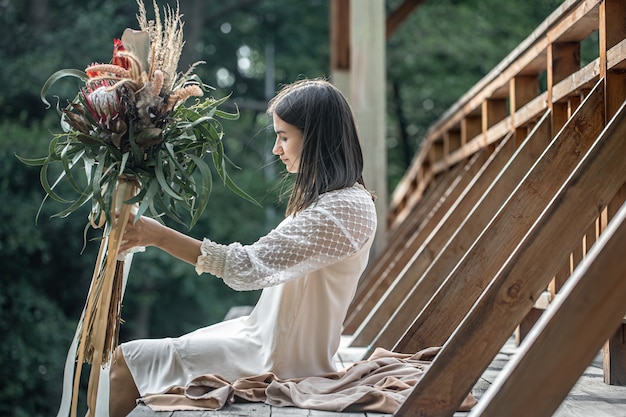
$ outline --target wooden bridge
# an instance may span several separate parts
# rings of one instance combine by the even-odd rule
[[[341,354],[368,354],[377,346],[400,352],[413,352],[429,346],[444,346],[434,361],[394,416],[626,416],[626,178],[626,2],[622,0],[566,0],[545,22],[455,104],[430,129],[418,154],[394,193],[389,209],[387,241],[364,275],[345,324],[346,347]],[[273,408],[262,404],[236,405],[217,412],[205,411],[202,415],[328,416],[336,414],[309,410]],[[581,43],[595,32],[599,35],[598,56],[581,66]],[[454,413],[462,400],[472,389],[480,401],[470,413]],[[131,416],[154,415],[144,407],[138,407]]]

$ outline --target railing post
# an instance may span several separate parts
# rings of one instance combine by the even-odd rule
[[[553,87],[568,76],[580,69],[580,42],[552,42],[548,48],[548,66],[547,70],[548,92],[548,97],[549,105],[552,111],[552,121],[553,137],[563,127],[568,118],[568,102],[554,102],[553,97]]]
[[[515,139],[518,146],[525,139],[528,133],[528,127],[516,127],[515,118],[515,113],[539,94],[539,75],[518,75],[510,79],[509,88],[511,123],[511,128],[515,130]]]
[[[606,121],[610,120],[615,114],[620,105],[626,100],[626,70],[623,66],[619,68],[612,68],[612,62],[610,62],[610,49],[623,42],[626,37],[626,3],[622,0],[605,0],[600,4],[599,13],[599,39],[600,75],[605,78],[605,107]],[[605,383],[613,385],[626,385],[626,325],[622,323],[613,336],[607,340],[603,348],[603,363]],[[606,212],[606,221],[610,221],[615,211],[615,207],[619,207],[626,198],[626,192],[623,186],[621,191],[608,206]]]

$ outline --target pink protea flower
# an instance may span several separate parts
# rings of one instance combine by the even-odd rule
[[[86,108],[93,121],[103,130],[111,133],[111,140],[119,149],[121,137],[127,132],[127,125],[124,119],[123,103],[116,89],[112,89],[110,83],[105,81],[99,81],[81,90],[81,95]]]

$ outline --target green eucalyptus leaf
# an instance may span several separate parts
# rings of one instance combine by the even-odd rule
[[[225,171],[223,179],[226,186],[232,191],[239,196],[252,203],[259,207],[263,206],[258,202],[251,196],[238,186]]]
[[[153,180],[148,183],[148,187],[144,196],[143,197],[141,202],[135,215],[138,218],[142,216],[146,211],[149,207],[158,192],[158,181]]]
[[[62,69],[54,73],[47,79],[42,88],[40,95],[41,99],[48,109],[51,105],[46,98],[47,93],[51,86],[59,80],[65,77],[69,76],[78,78],[82,80],[82,81],[86,81],[88,78],[85,72],[80,70],[74,69]]]
[[[126,169],[126,165],[129,158],[130,154],[131,153],[127,152],[123,154],[122,157],[119,170],[120,173],[124,173]]]
[[[200,189],[198,193],[196,205],[192,218],[190,227],[192,227],[196,224],[204,210],[205,210],[208,203],[212,188],[212,178],[210,169],[203,159],[194,155],[190,155],[191,158],[200,172],[202,181],[200,185]]]
[[[224,111],[218,110],[215,111],[215,116],[227,120],[236,120],[240,118],[239,113],[237,108],[237,113],[229,113]]]
[[[14,154],[17,159],[24,164],[30,166],[40,166],[44,164],[47,159],[47,157],[37,158],[25,158],[17,154]]]
[[[40,182],[46,194],[56,201],[61,203],[68,204],[72,201],[64,199],[60,196],[53,190],[56,185],[62,180],[65,175],[65,172],[62,172],[52,186],[50,184],[48,180],[48,176],[49,160],[46,160],[40,171]]]
[[[166,167],[164,166],[163,157],[162,158],[163,153],[159,152],[157,156],[157,163],[155,168],[155,172],[156,178],[163,191],[169,195],[173,198],[179,200],[183,199],[174,189],[173,190],[165,177],[165,172]]]
[[[52,217],[64,218],[82,206],[91,199],[92,196],[89,189],[86,189],[69,207],[64,210],[53,215]]]
[[[63,168],[67,178],[70,184],[77,193],[82,194],[82,188],[81,188],[72,174],[72,169],[75,165],[84,155],[84,151],[80,151],[71,157],[71,159],[68,151],[71,145],[67,143],[60,155]]]
[[[151,210],[154,210],[153,213],[157,212],[155,205],[167,216],[183,226],[188,226],[176,212],[175,209],[175,204],[166,204],[160,197],[157,196],[150,202]]]
[[[142,161],[142,153],[137,143],[136,142],[133,131],[134,131],[134,128],[131,122],[131,124],[128,131],[129,135],[129,140],[134,158],[135,165],[140,165]]]

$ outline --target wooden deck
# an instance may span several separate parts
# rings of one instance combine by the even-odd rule
[[[600,352],[553,416],[556,417],[626,417],[626,387],[608,385],[603,382],[602,360]],[[218,411],[191,411],[155,412],[144,406],[137,407],[128,417],[136,417],[251,417],[387,417],[392,415],[377,413],[341,413],[293,408],[289,407],[285,408],[274,407],[264,404],[234,404]],[[510,358],[514,356],[519,349],[515,344],[514,338],[510,338],[474,387],[473,393],[479,400],[497,377]],[[347,350],[339,357],[339,362],[344,365],[348,365],[360,354],[359,350]],[[453,417],[478,417],[469,412],[456,412]]]

